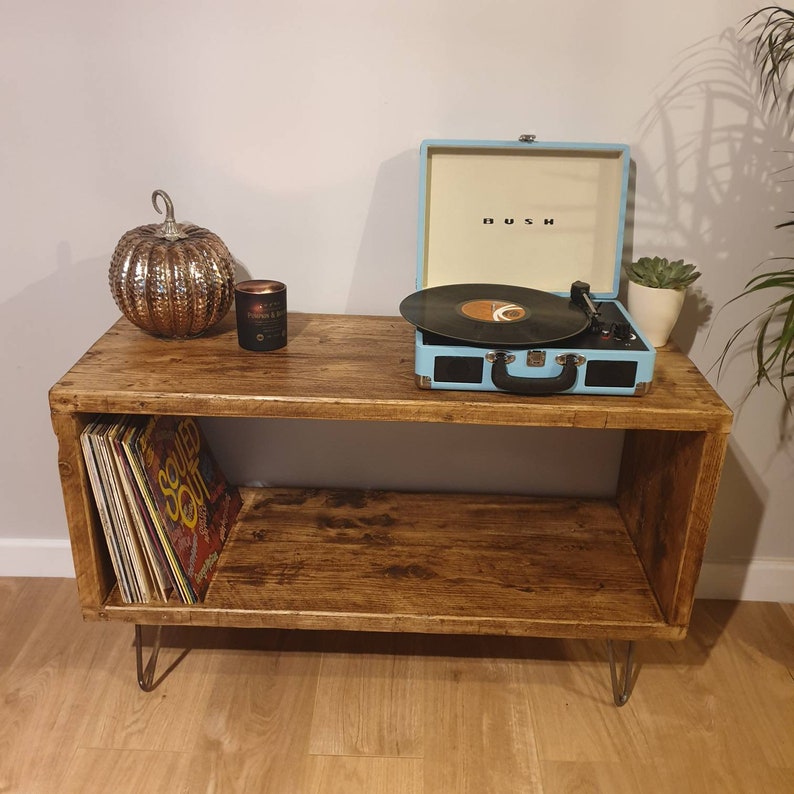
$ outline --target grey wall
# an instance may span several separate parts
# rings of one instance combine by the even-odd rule
[[[673,335],[732,406],[740,406],[752,369],[747,354],[732,358],[719,382],[710,368],[735,324],[751,316],[752,307],[719,313],[765,257],[786,252],[786,233],[771,231],[794,203],[794,190],[777,175],[790,142],[781,121],[760,109],[746,45],[737,43],[734,30],[757,3],[719,0],[652,2],[400,0],[172,2],[4,2],[0,35],[0,207],[3,278],[0,284],[2,354],[0,500],[6,571],[38,542],[65,545],[66,534],[46,390],[118,316],[107,286],[107,262],[123,231],[156,220],[149,201],[153,188],[165,188],[174,199],[178,217],[216,230],[251,275],[287,281],[292,310],[392,314],[414,284],[418,147],[424,137],[511,139],[526,131],[545,139],[629,143],[635,165],[633,216],[627,239],[630,255],[659,254],[696,262],[704,272]],[[515,472],[525,472],[529,489],[554,490],[558,473],[572,492],[609,488],[620,442],[595,447],[590,433],[558,442],[530,432],[490,438],[487,449],[502,458],[497,466],[466,453],[483,440],[478,428],[378,428],[264,423],[254,434],[259,444],[243,444],[248,428],[214,429],[222,453],[240,476],[265,480],[380,479],[382,485],[432,480],[435,487],[519,488]],[[784,590],[791,586],[794,555],[788,494],[792,480],[792,446],[781,441],[781,399],[767,387],[755,391],[739,410],[708,551],[708,562],[738,571],[777,571]],[[294,452],[276,471],[267,450],[274,439]],[[309,452],[354,448],[381,464],[363,469],[356,456]],[[416,451],[429,442],[430,463]],[[588,459],[599,458],[595,481]]]

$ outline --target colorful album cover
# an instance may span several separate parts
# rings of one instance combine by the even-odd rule
[[[135,450],[150,498],[160,519],[157,523],[166,556],[174,573],[174,584],[186,603],[197,603],[203,600],[216,569],[221,551],[242,505],[239,489],[229,483],[217,463],[196,419],[192,417],[168,416],[152,416],[135,440]]]

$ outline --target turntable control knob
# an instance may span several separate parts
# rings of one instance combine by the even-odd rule
[[[632,330],[630,324],[626,322],[613,323],[613,334],[616,339],[623,340],[631,339],[632,335]]]
[[[609,327],[603,326],[600,332],[600,338],[606,340],[610,339],[612,335],[612,331]]]

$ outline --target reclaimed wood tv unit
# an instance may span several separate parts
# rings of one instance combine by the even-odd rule
[[[685,354],[667,348],[658,351],[653,390],[643,397],[541,396],[418,389],[413,376],[413,329],[402,318],[292,313],[289,318],[289,346],[277,351],[256,353],[239,349],[232,314],[203,337],[181,341],[155,339],[120,318],[50,390],[51,416],[59,447],[59,467],[81,607],[86,620],[123,620],[137,625],[139,681],[145,689],[152,683],[154,655],[142,681],[139,632],[142,625],[185,625],[539,636],[617,640],[682,639],[686,634],[733,415]],[[582,428],[625,431],[616,494],[605,499],[244,487],[244,508],[222,554],[219,568],[204,603],[188,606],[177,602],[128,605],[121,601],[80,448],[80,431],[97,414],[147,414]],[[628,698],[628,676],[615,692],[616,703]]]

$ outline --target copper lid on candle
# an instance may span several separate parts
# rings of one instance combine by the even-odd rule
[[[282,282],[271,280],[263,280],[256,279],[241,282],[235,285],[235,290],[250,294],[269,294],[282,291],[287,288]]]

